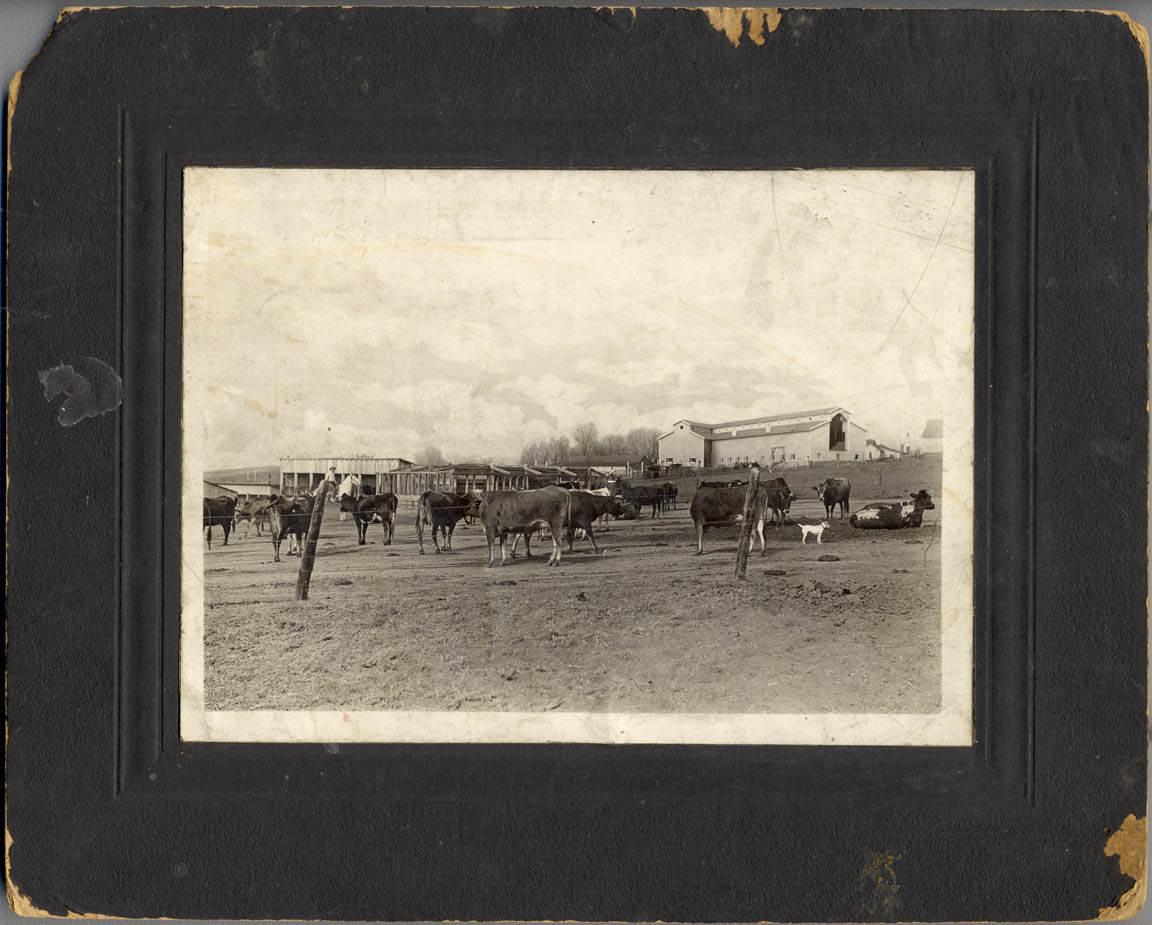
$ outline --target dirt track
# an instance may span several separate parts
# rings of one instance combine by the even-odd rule
[[[597,557],[585,539],[555,569],[544,565],[551,541],[534,544],[535,557],[490,570],[480,524],[457,527],[452,554],[419,556],[411,513],[399,513],[393,547],[383,547],[379,524],[370,529],[368,546],[357,547],[354,525],[329,509],[324,519],[309,603],[293,601],[299,558],[273,563],[270,540],[242,527],[225,548],[217,529],[211,551],[205,550],[205,690],[208,709],[380,709],[677,712],[933,712],[940,704],[940,575],[938,511],[927,511],[922,529],[860,531],[834,519],[822,545],[801,545],[798,527],[767,528],[768,555],[751,555],[745,584],[733,580],[736,528],[708,531],[704,557],[695,557],[695,534],[685,505],[659,519],[615,523],[597,538],[606,554]],[[817,523],[824,512],[818,501],[804,499],[793,504],[792,522]],[[840,561],[818,561],[826,553]]]

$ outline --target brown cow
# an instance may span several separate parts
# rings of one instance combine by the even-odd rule
[[[420,546],[420,554],[424,554],[423,531],[425,525],[431,525],[433,542],[437,553],[444,551],[451,551],[451,540],[455,527],[460,520],[467,516],[476,516],[479,502],[475,495],[451,493],[446,494],[433,491],[426,491],[420,495],[417,506],[416,529]],[[444,539],[443,551],[437,539],[438,530]]]
[[[554,486],[541,489],[522,491],[507,490],[486,492],[480,508],[480,520],[484,527],[488,549],[488,568],[496,565],[493,548],[494,539],[499,538],[501,567],[506,561],[506,540],[509,534],[526,534],[537,526],[543,525],[549,528],[554,548],[547,564],[558,565],[561,557],[560,541],[565,525],[569,521],[573,492]]]

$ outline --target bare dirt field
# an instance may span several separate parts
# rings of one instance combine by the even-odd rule
[[[308,603],[293,601],[299,558],[273,563],[270,540],[242,527],[225,548],[218,531],[205,555],[205,696],[208,710],[350,709],[794,713],[935,713],[941,701],[939,510],[928,511],[922,528],[861,531],[834,519],[821,544],[801,544],[797,523],[818,523],[824,512],[818,500],[796,501],[787,526],[766,529],[767,556],[754,547],[744,583],[733,579],[737,528],[707,531],[704,557],[695,556],[695,536],[686,504],[658,519],[614,523],[597,539],[606,553],[597,557],[586,539],[554,569],[545,565],[551,541],[534,543],[534,557],[489,570],[482,527],[459,524],[452,553],[419,554],[411,511],[398,514],[394,545],[383,546],[380,525],[371,527],[368,546],[357,547],[354,524],[326,511]],[[869,501],[853,498],[854,509]]]

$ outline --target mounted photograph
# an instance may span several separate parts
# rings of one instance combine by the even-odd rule
[[[180,733],[185,741],[765,744],[970,746],[972,742],[975,171],[968,169],[638,170],[356,169],[188,167],[183,171],[183,332]]]

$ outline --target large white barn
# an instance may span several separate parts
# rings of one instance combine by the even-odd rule
[[[720,467],[755,461],[763,465],[800,465],[814,461],[867,459],[867,429],[851,419],[850,413],[839,406],[818,409],[711,424],[682,419],[674,423],[671,429],[659,437],[659,463],[664,466],[677,464],[692,467]]]

